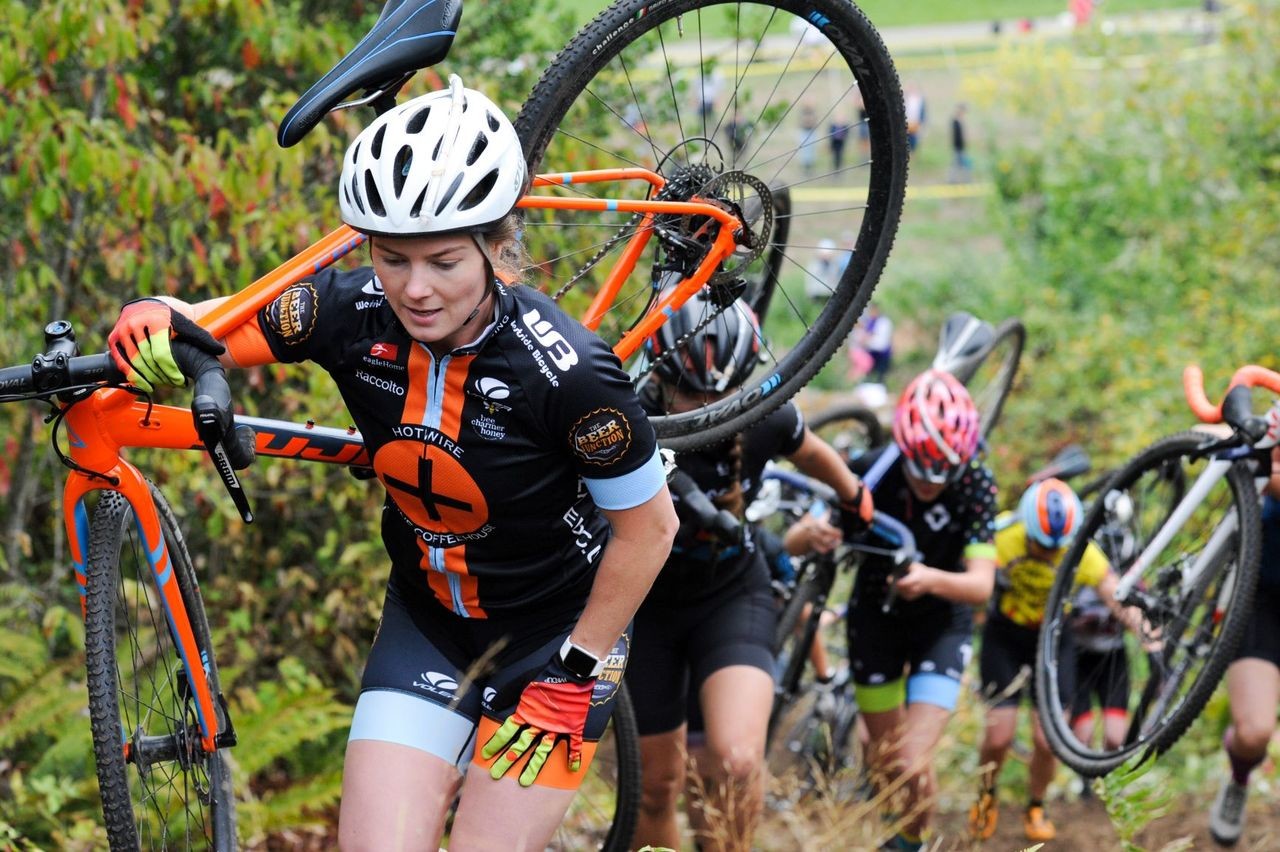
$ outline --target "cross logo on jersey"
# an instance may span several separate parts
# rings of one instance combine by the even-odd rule
[[[480,529],[488,520],[487,502],[479,487],[459,461],[443,449],[432,444],[410,440],[390,441],[379,449],[373,463],[375,470],[397,506],[414,525],[431,532],[464,535]]]

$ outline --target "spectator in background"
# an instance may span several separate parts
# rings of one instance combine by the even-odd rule
[[[725,123],[725,132],[729,140],[732,153],[732,161],[736,163],[742,160],[745,147],[754,127],[752,122],[738,116],[733,116]]]
[[[833,240],[825,238],[819,240],[813,259],[806,268],[805,289],[806,296],[812,300],[826,300],[835,289],[841,274],[840,255]]]
[[[967,152],[967,146],[964,121],[966,107],[965,103],[958,103],[955,109],[951,124],[951,142],[953,154],[953,160],[949,178],[951,183],[966,183],[970,181],[972,176],[972,162]]]
[[[909,84],[906,88],[904,93],[905,111],[907,122],[909,148],[912,152],[916,149],[926,121],[926,104],[924,96],[919,87],[914,84]]]
[[[845,145],[851,130],[851,126],[843,116],[838,114],[833,119],[829,126],[828,138],[834,173],[839,174],[841,170]]]
[[[815,170],[817,150],[817,139],[818,121],[815,110],[811,104],[803,104],[800,109],[799,144],[798,157],[806,177],[811,177]]]
[[[893,324],[890,318],[882,314],[877,303],[871,301],[853,332],[852,348],[857,348],[866,352],[872,362],[866,376],[866,381],[883,384],[891,363]]]

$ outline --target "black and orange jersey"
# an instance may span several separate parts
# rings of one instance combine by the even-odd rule
[[[259,330],[277,361],[314,361],[334,378],[368,449],[375,472],[387,491],[381,530],[396,582],[429,589],[441,603],[462,616],[486,617],[537,604],[568,610],[583,606],[609,533],[600,509],[628,509],[644,503],[660,490],[665,480],[652,429],[617,358],[605,343],[536,290],[499,285],[493,320],[476,341],[438,358],[408,335],[394,315],[371,269],[326,270],[284,292],[258,314]]]

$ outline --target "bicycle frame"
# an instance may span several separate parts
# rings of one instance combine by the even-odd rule
[[[1120,603],[1126,601],[1143,572],[1172,540],[1195,509],[1222,480],[1239,458],[1255,451],[1273,446],[1277,442],[1276,426],[1272,426],[1251,444],[1223,450],[1216,453],[1157,533],[1121,577],[1117,585],[1115,597]],[[1207,544],[1182,578],[1182,592],[1194,589],[1205,571],[1218,564],[1220,554],[1237,531],[1239,518],[1233,513],[1216,526]],[[1224,405],[1211,406],[1204,392],[1202,372],[1195,366],[1188,366],[1184,372],[1183,383],[1188,405],[1201,421],[1212,424],[1224,422]],[[1280,394],[1280,374],[1255,365],[1247,365],[1237,370],[1228,388],[1260,386]],[[1255,478],[1259,496],[1267,483],[1264,476]]]
[[[191,674],[204,669],[181,595],[174,578],[160,520],[143,474],[120,455],[123,448],[204,449],[188,408],[150,404],[121,389],[103,388],[69,406],[65,415],[71,461],[78,466],[68,474],[63,491],[64,523],[84,618],[86,609],[89,527],[85,498],[97,490],[116,490],[130,503],[177,650],[183,661],[195,701],[204,751],[212,752],[219,748],[217,716],[206,678]],[[621,200],[527,195],[516,205],[523,209],[560,209],[638,213],[644,218],[588,311],[584,324],[594,331],[638,261],[653,232],[654,216],[675,214],[706,216],[720,223],[719,233],[694,273],[669,290],[612,349],[624,361],[704,284],[734,249],[739,220],[721,207],[698,201]],[[289,287],[333,264],[367,240],[365,236],[343,225],[253,283],[213,307],[199,322],[217,339],[247,321]],[[371,464],[360,435],[354,428],[345,430],[241,416],[236,421],[256,429],[256,448],[259,455],[360,466]],[[643,179],[656,191],[666,183],[660,175],[642,168],[539,174],[533,181],[534,188]]]

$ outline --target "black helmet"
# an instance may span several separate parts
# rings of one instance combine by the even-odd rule
[[[746,381],[756,364],[762,334],[754,312],[739,298],[723,309],[709,300],[702,291],[690,298],[645,344],[651,357],[658,361],[655,372],[665,383],[687,393],[722,393],[736,388]],[[686,340],[685,336],[704,322],[703,327]],[[682,339],[682,344],[674,354],[666,355]]]

